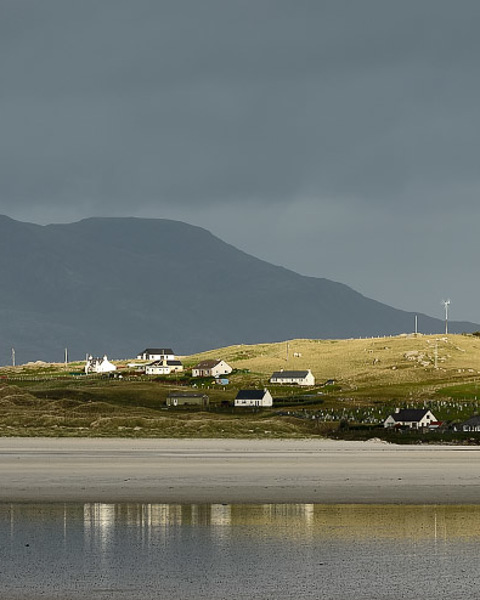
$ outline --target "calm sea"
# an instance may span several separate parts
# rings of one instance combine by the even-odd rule
[[[262,505],[74,504],[0,504],[0,600],[35,599],[154,599],[178,600],[295,599],[312,598],[325,600],[396,599],[471,599],[480,597],[480,506],[456,506]]]

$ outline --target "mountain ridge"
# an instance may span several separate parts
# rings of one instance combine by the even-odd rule
[[[394,308],[360,294],[345,284],[326,279],[302,275],[284,267],[270,264],[230,245],[203,228],[179,221],[130,217],[94,217],[67,224],[35,225],[0,216],[0,332],[0,363],[10,362],[10,348],[15,348],[19,362],[31,360],[61,360],[66,346],[72,358],[82,359],[87,352],[121,358],[132,356],[147,346],[172,346],[178,354],[188,354],[232,344],[270,342],[296,338],[343,338],[398,334],[413,330],[414,313]],[[440,333],[444,328],[443,321],[418,313],[422,333]],[[450,331],[459,333],[477,330],[480,326],[467,322],[451,322]]]

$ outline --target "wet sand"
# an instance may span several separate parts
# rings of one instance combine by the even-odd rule
[[[0,438],[0,502],[137,502],[160,503],[357,503],[442,504],[480,504],[480,449],[473,447],[417,446],[398,446],[375,442],[348,442],[324,440],[170,440]]]

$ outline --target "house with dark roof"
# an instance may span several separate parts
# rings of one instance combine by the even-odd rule
[[[270,379],[270,383],[280,385],[290,385],[311,386],[315,385],[315,378],[310,370],[296,371],[281,370],[273,373]]]
[[[390,414],[384,421],[384,428],[392,428],[394,427],[401,428],[420,429],[425,428],[438,427],[439,423],[438,421],[431,411],[427,409],[401,409],[397,408],[394,413]]]
[[[170,407],[184,406],[188,407],[189,406],[206,408],[209,404],[209,399],[208,395],[202,393],[187,391],[188,392],[177,391],[173,391],[168,394],[166,401],[166,405]]]
[[[232,372],[232,367],[222,360],[206,360],[199,362],[196,366],[192,368],[192,377],[218,377],[222,375],[226,375]]]
[[[140,360],[156,361],[157,360],[175,360],[175,356],[171,348],[146,348],[143,352],[137,355],[137,359]]]
[[[234,401],[234,407],[271,407],[273,404],[273,399],[269,391],[266,388],[262,390],[249,389],[243,390],[239,390]]]
[[[457,426],[456,425],[456,429],[464,432],[480,432],[480,415],[476,415],[471,417],[464,422]]]

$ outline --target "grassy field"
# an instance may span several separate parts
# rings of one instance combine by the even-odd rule
[[[333,378],[353,390],[362,389],[370,393],[372,389],[381,389],[385,387],[442,383],[447,379],[456,380],[477,376],[480,371],[480,337],[459,335],[437,336],[407,335],[393,337],[343,340],[292,340],[287,343],[263,344],[252,346],[233,346],[185,358],[185,363],[191,365],[201,359],[221,357],[236,368],[248,369],[262,381],[266,381],[273,370],[281,369],[311,369],[319,383]],[[435,354],[437,365],[435,369]]]
[[[127,361],[116,363],[123,379],[105,379],[98,376],[83,376],[83,363],[57,364],[36,363],[0,369],[0,435],[187,437],[299,437],[323,435],[364,438],[386,434],[374,428],[397,406],[429,406],[439,419],[450,422],[464,420],[479,410],[480,338],[471,335],[411,336],[342,340],[293,340],[286,343],[233,346],[182,358],[187,374],[160,378],[140,376],[127,368]],[[223,358],[235,369],[228,386],[217,386],[211,379],[195,380],[188,373],[188,368],[206,358]],[[233,409],[230,405],[238,390],[246,387],[269,387],[275,401],[272,410]],[[193,384],[210,396],[210,409],[203,412],[193,409],[166,409],[165,400],[170,391],[192,389]],[[310,389],[268,385],[271,372],[281,369],[311,369],[318,384]],[[335,385],[322,386],[328,380],[335,380]]]

